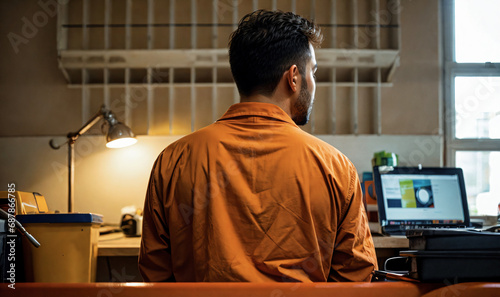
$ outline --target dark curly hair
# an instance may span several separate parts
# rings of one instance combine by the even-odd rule
[[[309,43],[318,48],[324,38],[318,26],[304,18],[290,12],[258,10],[244,16],[239,23],[238,28],[231,34],[229,44],[229,57],[232,73],[240,94],[244,96],[249,96],[253,94],[272,95],[284,72],[288,70],[293,64],[297,65],[300,74],[304,77],[306,64],[311,57]]]

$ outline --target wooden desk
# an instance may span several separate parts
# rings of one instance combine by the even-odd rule
[[[138,256],[139,252],[140,243],[141,237],[125,237],[123,233],[119,232],[120,233],[115,233],[100,235],[98,243],[98,256]]]
[[[446,286],[445,284],[430,284],[398,282],[379,282],[377,283],[110,283],[76,284],[30,283],[18,283],[15,290],[9,289],[4,283],[0,288],[0,296],[18,296],[63,297],[104,296],[127,297],[137,296],[146,297],[172,296],[181,297],[230,297],[237,296],[242,297],[259,296],[282,297],[323,297],[340,296],[347,297],[354,296],[383,297],[399,296],[412,297],[430,297],[449,296],[472,297],[478,296],[485,297],[500,296],[500,283],[463,283]]]
[[[98,256],[138,256],[140,244],[140,237],[126,237],[121,233],[113,233],[111,234],[101,235],[98,244]],[[392,237],[382,236],[374,236],[373,238],[376,250],[385,249],[404,249],[409,247],[408,239],[403,236],[396,236]]]
[[[404,236],[378,236],[374,235],[373,238],[374,244],[376,249],[408,249],[409,247],[409,240]]]

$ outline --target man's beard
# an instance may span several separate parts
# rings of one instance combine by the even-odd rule
[[[307,82],[305,78],[306,77],[302,77],[302,84],[300,92],[298,97],[293,106],[294,111],[292,120],[298,125],[301,126],[307,124],[311,113],[313,104],[312,103],[312,98],[311,93],[308,92],[307,87]]]

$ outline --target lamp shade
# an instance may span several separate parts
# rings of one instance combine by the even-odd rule
[[[117,124],[110,125],[106,138],[107,143],[105,144],[109,148],[120,148],[132,145],[136,143],[137,141],[134,134],[129,127],[125,125],[120,122],[116,123]]]

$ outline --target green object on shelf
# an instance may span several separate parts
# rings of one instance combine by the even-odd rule
[[[391,152],[382,151],[374,153],[374,155],[372,161],[372,166],[397,166],[398,162],[398,155]]]

